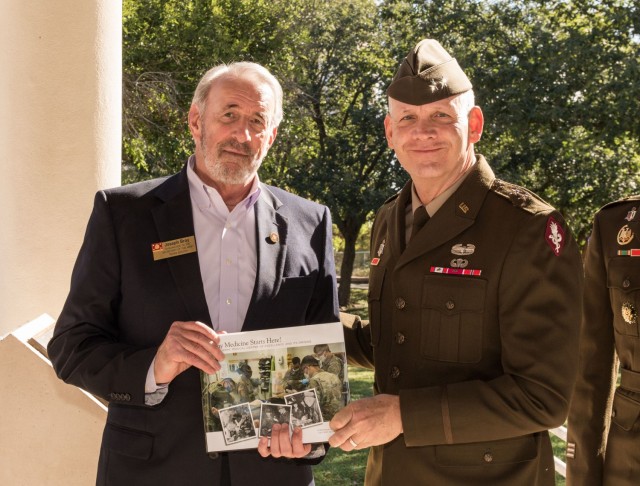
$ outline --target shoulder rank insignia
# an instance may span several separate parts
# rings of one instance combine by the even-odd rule
[[[550,247],[556,256],[559,256],[564,246],[565,242],[565,234],[563,228],[559,224],[554,218],[550,216],[548,220],[545,235],[545,239],[547,243]]]

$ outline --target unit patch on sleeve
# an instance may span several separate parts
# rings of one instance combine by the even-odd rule
[[[565,234],[564,230],[554,218],[550,216],[547,223],[545,234],[545,239],[547,243],[550,247],[556,256],[560,255],[565,243]]]

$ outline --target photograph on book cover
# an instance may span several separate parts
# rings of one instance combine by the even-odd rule
[[[220,335],[220,346],[225,355],[221,370],[214,374],[201,373],[202,405],[207,447],[207,452],[256,448],[261,436],[269,436],[274,423],[289,423],[291,428],[298,426],[303,429],[303,443],[325,443],[332,432],[328,424],[334,414],[349,402],[349,390],[342,323],[331,323],[226,334]]]

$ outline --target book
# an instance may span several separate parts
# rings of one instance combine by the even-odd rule
[[[333,433],[328,424],[334,414],[350,401],[343,328],[340,322],[331,323],[224,334],[220,334],[220,348],[225,354],[221,370],[214,374],[201,373],[202,404],[207,452],[215,452],[257,448],[261,436],[269,436],[274,423],[288,423],[291,431],[298,426],[302,428],[304,443],[325,443]],[[322,350],[329,350],[319,360],[313,350],[320,354]]]

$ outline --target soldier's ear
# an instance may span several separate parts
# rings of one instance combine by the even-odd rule
[[[475,143],[479,141],[481,137],[483,131],[484,119],[482,111],[480,107],[475,106],[469,111],[468,118],[469,140],[470,143]]]

